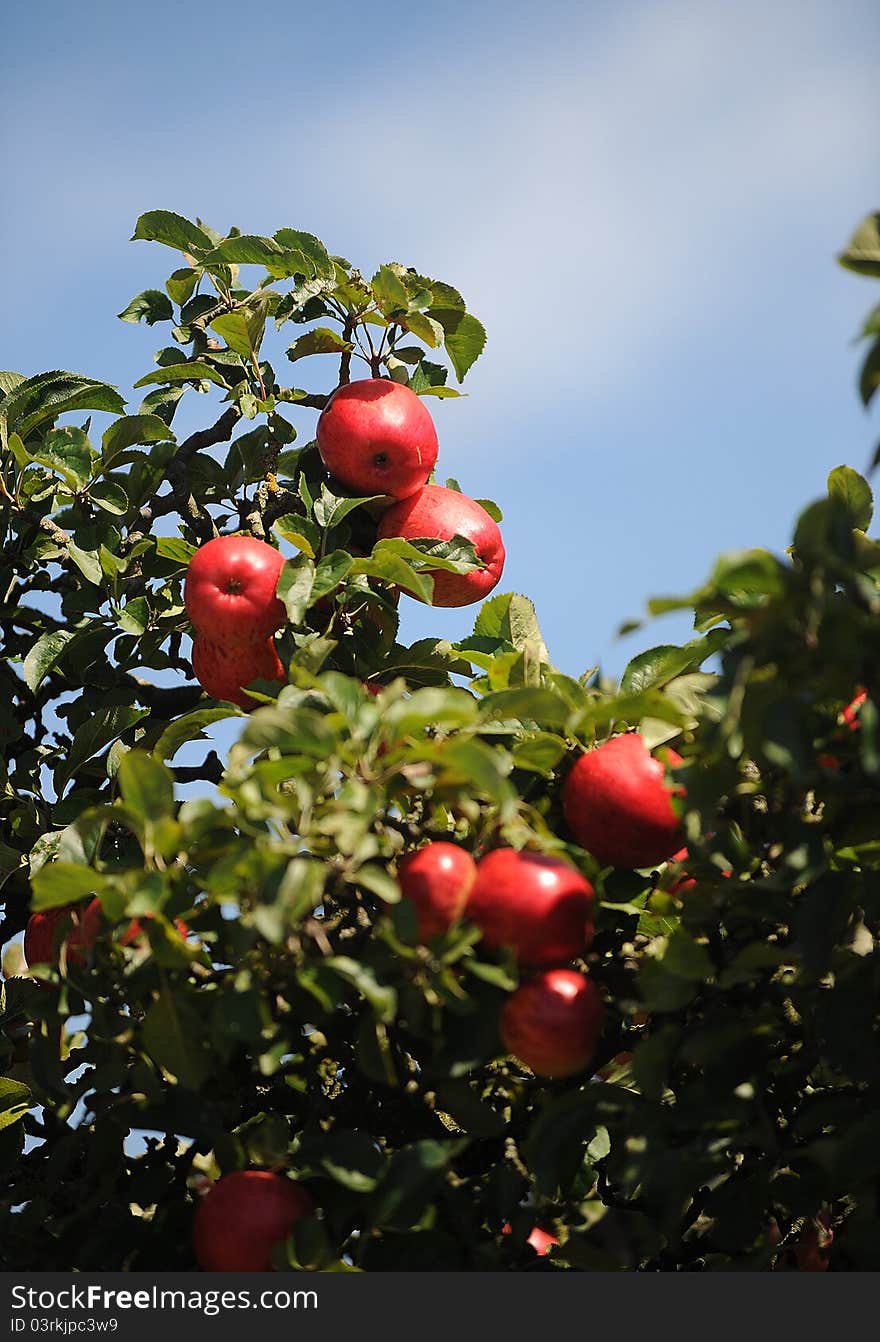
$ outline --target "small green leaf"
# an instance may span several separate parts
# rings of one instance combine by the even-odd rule
[[[160,368],[142,378],[134,384],[135,388],[153,384],[177,383],[206,380],[218,386],[226,386],[227,384],[215,368],[201,360],[193,360]]]
[[[114,481],[105,479],[96,481],[89,488],[89,496],[94,503],[104,511],[116,515],[123,515],[129,511],[129,501],[124,489]]]
[[[184,217],[170,211],[156,210],[144,213],[138,219],[131,240],[147,240],[159,242],[176,250],[191,254],[197,258],[213,248],[213,241],[207,233]]]
[[[88,866],[66,862],[48,862],[30,878],[33,895],[32,906],[37,911],[60,907],[97,894],[106,884],[106,878]]]
[[[311,603],[311,596],[315,575],[315,564],[303,554],[285,562],[281,571],[276,588],[278,597],[285,605],[289,620],[296,625],[301,624],[306,611]]]
[[[397,995],[394,988],[379,983],[373,970],[368,965],[348,957],[335,956],[324,959],[321,963],[322,969],[329,969],[353,985],[374,1010],[378,1019],[384,1023],[390,1023],[394,1019],[397,1003]]]
[[[310,559],[314,559],[320,544],[320,532],[311,520],[298,514],[287,514],[273,522],[273,529],[280,537],[297,548]]]
[[[880,212],[869,215],[861,222],[844,250],[838,258],[841,265],[857,273],[880,278]]]
[[[60,794],[79,768],[102,751],[137,722],[148,715],[149,710],[122,706],[98,708],[76,731],[73,740],[64,757],[57,766],[55,773],[56,791]]]
[[[91,448],[87,434],[80,429],[66,426],[48,433],[39,448],[33,455],[35,460],[60,474],[71,491],[75,492],[83,488],[91,476],[95,455]]]
[[[469,313],[446,309],[432,309],[429,315],[439,322],[444,331],[444,345],[459,381],[463,381],[468,371],[483,351],[486,343],[486,331],[478,319]]]
[[[107,428],[102,439],[102,456],[105,462],[134,445],[147,444],[175,439],[173,433],[160,417],[153,415],[127,415],[118,419]]]
[[[167,281],[165,287],[172,301],[180,306],[184,305],[192,296],[199,278],[199,270],[189,267],[184,267],[174,271]]]
[[[35,1102],[30,1090],[23,1082],[7,1077],[0,1077],[0,1131],[21,1120]]]
[[[68,631],[61,630],[43,634],[26,654],[23,664],[23,671],[25,682],[32,691],[36,690],[50,670],[55,666],[73,635]]]
[[[188,565],[196,551],[196,547],[179,537],[161,537],[156,540],[156,553],[162,557],[182,566]]]
[[[843,501],[853,516],[853,526],[865,532],[871,523],[873,513],[873,495],[870,485],[858,472],[847,466],[841,465],[830,472],[827,483],[829,495],[835,496]]]
[[[159,758],[171,761],[181,745],[190,741],[207,739],[203,728],[215,722],[239,715],[229,708],[212,708],[198,709],[172,722],[162,733],[154,748],[154,754]]]
[[[174,314],[173,306],[167,295],[160,290],[148,289],[137,295],[118,316],[121,321],[137,323],[143,320],[149,325],[172,319]]]
[[[130,600],[120,611],[118,615],[118,625],[127,633],[140,637],[145,631],[149,624],[150,618],[150,608],[148,599],[144,597],[137,597]]]
[[[380,311],[388,318],[397,313],[406,313],[409,307],[409,297],[406,287],[390,267],[386,265],[381,267],[372,278],[371,287]]]
[[[174,811],[174,787],[172,775],[164,765],[144,751],[131,750],[120,763],[118,775],[123,798],[132,812],[145,822],[155,821],[164,816],[172,816]]]
[[[167,988],[147,1011],[142,1026],[144,1045],[151,1057],[186,1089],[196,1091],[207,1081],[211,1073],[211,1062],[202,1044],[202,1025],[192,1006],[182,994],[173,994]]]
[[[316,354],[341,354],[355,349],[352,342],[346,340],[338,333],[327,327],[317,327],[298,338],[287,350],[287,358],[293,362],[305,357]]]
[[[68,544],[68,552],[71,559],[79,569],[88,582],[96,586],[100,586],[103,574],[102,567],[97,552],[83,550],[72,541]]]

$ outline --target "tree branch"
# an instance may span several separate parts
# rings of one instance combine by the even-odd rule
[[[230,439],[240,417],[238,406],[230,406],[214,425],[192,434],[180,444],[167,465],[167,477],[171,485],[171,493],[161,498],[157,495],[138,510],[136,529],[130,531],[127,538],[129,546],[148,533],[154,519],[176,510],[183,516],[202,541],[210,540],[214,534],[214,524],[210,515],[193,496],[189,484],[188,472],[191,460],[198,452]]]

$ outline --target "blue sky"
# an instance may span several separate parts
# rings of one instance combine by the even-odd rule
[[[854,394],[859,353],[850,342],[875,295],[869,283],[842,272],[833,259],[862,214],[876,206],[875,57],[880,17],[875,1],[641,0],[625,3],[459,3],[409,8],[287,3],[129,6],[94,0],[80,7],[37,0],[6,15],[0,228],[5,314],[0,333],[0,365],[29,373],[64,366],[129,387],[150,365],[160,330],[125,326],[114,317],[140,288],[162,285],[173,260],[162,248],[127,241],[142,210],[161,207],[256,233],[289,226],[310,230],[365,269],[396,258],[457,285],[489,329],[487,351],[467,379],[468,400],[432,404],[442,445],[438,476],[455,475],[467,492],[500,501],[509,560],[501,588],[532,595],[554,660],[573,675],[598,662],[615,673],[639,647],[688,635],[686,621],[673,617],[620,643],[614,630],[653,594],[691,590],[725,548],[786,545],[794,517],[840,461],[864,467],[876,432]],[[402,635],[460,637],[471,628],[473,611],[426,611],[407,601]]]

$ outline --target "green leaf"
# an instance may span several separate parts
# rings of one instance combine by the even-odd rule
[[[199,278],[199,271],[190,267],[184,267],[174,271],[166,282],[166,290],[173,302],[181,306],[185,304],[192,296]]]
[[[561,737],[547,732],[536,732],[514,745],[512,752],[514,767],[541,774],[546,774],[552,771],[564,756],[567,748],[566,741]]]
[[[71,559],[79,569],[88,582],[96,586],[100,586],[103,572],[99,557],[96,551],[87,551],[82,549],[71,540],[68,545],[68,552]]]
[[[137,388],[151,384],[180,383],[188,381],[199,381],[206,380],[218,386],[226,386],[227,384],[215,368],[201,360],[194,360],[158,369],[145,376],[133,385]]]
[[[131,750],[120,763],[118,777],[123,798],[132,812],[146,823],[174,814],[174,788],[173,777],[168,769],[152,756],[143,751]]]
[[[58,472],[73,493],[83,488],[91,476],[95,457],[87,435],[83,430],[67,426],[50,431],[34,454],[34,460]]]
[[[91,485],[88,492],[91,500],[104,511],[116,515],[123,515],[128,512],[130,504],[125,491],[119,484],[111,480],[98,480]]]
[[[12,454],[19,469],[23,469],[34,461],[34,457],[27,451],[21,438],[17,433],[10,433],[8,439],[8,447]]]
[[[345,551],[337,550],[322,558],[317,566],[309,600],[311,604],[333,591],[342,583],[350,571],[353,563],[352,557]]]
[[[627,695],[638,695],[648,688],[665,685],[680,675],[701,665],[705,660],[723,647],[730,635],[726,629],[712,630],[706,637],[692,641],[681,647],[674,645],[661,645],[636,655],[627,666],[621,679],[620,692]]]
[[[379,541],[370,558],[356,560],[352,567],[351,574],[376,578],[389,584],[398,586],[429,605],[433,595],[433,581],[427,574],[417,573],[406,560],[399,555],[394,548],[389,548],[389,542]]]
[[[7,1077],[0,1077],[0,1131],[21,1120],[35,1102],[29,1088],[23,1082]]]
[[[754,598],[773,597],[780,595],[784,585],[782,566],[777,558],[768,551],[755,549],[724,555],[718,560],[709,581],[709,588],[712,593],[719,593],[738,605],[748,606],[754,604]]]
[[[181,215],[168,211],[156,210],[144,213],[138,219],[131,240],[145,240],[156,241],[177,250],[192,254],[196,259],[213,248],[213,241],[204,230]]]
[[[223,314],[212,320],[211,326],[226,342],[230,349],[249,361],[255,358],[262,342],[268,308],[268,297],[264,294],[259,301],[249,305],[247,309],[240,309],[231,313]]]
[[[151,616],[149,602],[146,597],[135,597],[126,603],[125,607],[121,609],[118,615],[118,623],[120,628],[136,637],[142,636],[149,624]]]
[[[354,349],[353,343],[342,338],[340,334],[329,328],[317,327],[298,338],[287,350],[287,358],[293,362],[310,355],[319,354],[340,354]]]
[[[475,500],[488,514],[497,524],[503,521],[503,513],[499,506],[493,500],[481,498]]]
[[[396,319],[402,327],[421,340],[431,348],[436,348],[443,342],[444,330],[440,322],[424,313],[414,311],[410,311]],[[395,351],[396,357],[401,357],[402,351]]]
[[[697,943],[683,928],[678,928],[668,939],[662,957],[662,964],[665,970],[677,977],[695,981],[702,981],[712,976],[713,968],[711,959],[705,948]]]
[[[287,514],[273,522],[273,530],[283,539],[297,548],[310,559],[314,559],[320,544],[320,531],[310,519],[298,514]]]
[[[170,724],[162,733],[154,748],[154,753],[159,759],[172,760],[180,747],[189,741],[207,739],[203,728],[215,722],[239,715],[230,709],[217,707],[196,710],[183,716]]]
[[[311,597],[315,574],[315,564],[303,554],[285,562],[281,570],[276,589],[279,599],[284,603],[290,622],[296,625],[301,624],[306,611],[311,603]]]
[[[37,911],[60,907],[93,896],[101,891],[106,885],[106,878],[88,866],[67,862],[48,862],[31,876],[32,906]]]
[[[148,415],[126,415],[115,421],[107,428],[102,439],[102,456],[105,462],[134,445],[147,444],[163,441],[174,440],[174,434],[160,417]]]
[[[444,329],[444,345],[459,381],[463,381],[468,371],[483,351],[486,343],[486,331],[480,322],[471,314],[452,309],[431,309],[430,314]]]
[[[852,236],[847,246],[838,258],[841,265],[855,272],[873,277],[880,277],[880,213],[875,213],[867,216],[860,224]]]
[[[54,668],[73,635],[70,631],[61,630],[43,634],[30,649],[24,658],[23,671],[25,682],[32,691],[36,690],[50,670]]]
[[[17,431],[23,441],[35,429],[58,418],[61,414],[79,410],[95,410],[118,414],[124,412],[125,402],[115,388],[106,383],[77,374],[55,370],[25,380],[0,401],[0,430],[5,425]]]
[[[397,995],[394,988],[379,983],[374,972],[368,965],[348,957],[334,956],[325,958],[321,963],[322,969],[328,969],[352,984],[372,1007],[378,1019],[388,1024],[394,1020],[397,1004]]]
[[[148,715],[149,710],[122,706],[113,706],[106,708],[97,708],[77,730],[65,757],[58,765],[55,772],[56,791],[61,794],[68,783],[82,765],[99,754],[137,722]]]
[[[150,1056],[186,1089],[196,1091],[208,1080],[212,1069],[209,1057],[202,1045],[202,1025],[193,1008],[182,994],[173,994],[167,988],[148,1010],[143,1022],[143,1042]]]
[[[386,904],[397,904],[401,898],[401,892],[398,883],[388,872],[385,868],[377,865],[363,865],[352,878],[352,883],[362,887],[374,894]]]
[[[880,385],[880,338],[871,346],[861,368],[859,382],[859,390],[862,401],[865,406],[869,405]]]
[[[167,295],[160,290],[148,289],[137,295],[118,316],[120,320],[136,324],[143,319],[149,325],[172,319],[174,314],[173,306]]]
[[[27,380],[24,375],[16,372],[5,370],[7,371],[0,371],[0,401],[17,387]]]
[[[873,495],[869,484],[863,477],[850,467],[841,465],[830,472],[827,484],[829,495],[838,497],[845,503],[853,518],[853,526],[865,532],[871,523],[873,513]]]
[[[508,719],[531,720],[545,726],[563,728],[571,713],[566,701],[550,690],[542,687],[520,687],[488,694],[480,703],[480,717],[490,720],[501,720]]]
[[[389,318],[397,313],[406,313],[409,307],[409,296],[406,288],[400,279],[389,266],[383,265],[374,275],[371,282],[371,287],[379,309],[385,317]]]
[[[188,565],[196,551],[196,547],[179,537],[159,537],[156,542],[156,553],[162,557],[182,566]]]
[[[475,637],[489,638],[508,643],[520,652],[530,645],[535,645],[540,651],[541,660],[549,662],[549,657],[537,619],[534,605],[530,599],[518,594],[502,593],[494,596],[484,603],[476,619],[473,632]]]

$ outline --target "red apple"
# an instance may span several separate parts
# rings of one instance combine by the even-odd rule
[[[440,841],[431,843],[407,855],[399,864],[398,879],[404,897],[412,903],[416,911],[419,939],[424,942],[430,937],[444,932],[462,916],[476,876],[476,865],[468,852],[452,843]]]
[[[551,1247],[559,1243],[558,1239],[536,1225],[531,1231],[526,1241],[538,1256],[546,1256],[549,1252]],[[502,1227],[502,1234],[512,1234],[512,1228],[509,1222]]]
[[[193,1246],[198,1263],[205,1271],[272,1271],[271,1255],[274,1245],[287,1237],[295,1221],[312,1214],[314,1205],[310,1194],[299,1184],[280,1175],[266,1171],[234,1171],[220,1178],[201,1199],[193,1221]]]
[[[620,867],[648,867],[667,860],[681,845],[681,826],[671,801],[671,796],[684,790],[667,785],[663,763],[651,756],[640,733],[629,733],[616,736],[581,756],[567,776],[563,791],[563,804],[566,821],[577,842],[605,865]],[[670,765],[681,763],[681,756],[666,746],[664,752]]]
[[[193,643],[192,652],[192,665],[195,676],[207,693],[218,699],[227,700],[246,710],[253,708],[257,702],[242,688],[258,679],[286,683],[287,677],[271,637],[262,641],[239,645],[218,644],[198,634]]]
[[[333,476],[356,493],[364,495],[387,495],[401,500],[417,492],[429,478],[437,459],[438,441],[432,418],[421,398],[406,386],[384,379],[368,379],[351,383],[336,389],[320,416],[317,427],[317,443],[322,460]]]
[[[467,915],[482,931],[484,944],[491,949],[511,946],[521,964],[541,967],[565,962],[583,953],[592,939],[593,887],[577,870],[564,861],[537,853],[501,848],[488,853],[478,864],[476,879],[467,904]]]
[[[199,634],[224,647],[265,641],[286,619],[286,611],[276,592],[277,581],[284,562],[282,555],[273,547],[251,536],[237,535],[215,538],[198,549],[189,564],[184,587],[185,604],[192,624]]]
[[[379,539],[399,537],[409,540],[424,538],[447,540],[459,535],[472,542],[479,558],[486,567],[464,574],[436,570],[432,575],[434,587],[432,605],[442,607],[457,607],[481,600],[497,585],[503,571],[505,551],[499,527],[479,503],[455,490],[436,485],[426,485],[419,493],[391,506],[383,515],[378,530]]]
[[[502,1011],[499,1024],[502,1041],[508,1052],[530,1068],[536,1075],[552,1078],[571,1076],[584,1071],[592,1059],[602,1027],[603,1011],[600,995],[592,982],[583,975],[568,969],[552,969],[539,974],[523,983],[509,998]]]
[[[58,959],[55,944],[56,929],[64,919],[69,918],[69,925],[62,937],[67,946],[67,958],[69,963],[80,966],[84,964],[107,925],[100,899],[96,896],[86,904],[71,905],[32,914],[25,931],[24,946],[25,961],[29,964],[55,964]],[[120,939],[120,944],[128,947],[144,935],[144,928],[139,918],[133,918]],[[188,931],[186,924],[177,918],[175,924],[179,934],[186,939]]]
[[[858,730],[860,725],[858,717],[859,710],[867,698],[867,690],[861,688],[850,703],[842,710],[841,717],[842,721],[852,730]]]
[[[85,964],[86,954],[94,944],[100,927],[101,913],[100,903],[96,898],[87,905],[71,904],[33,913],[27,923],[24,939],[24,956],[28,965],[44,964],[55,965],[59,959],[55,933],[63,922],[65,927],[61,937],[67,944],[67,958],[70,964],[79,965]]]

